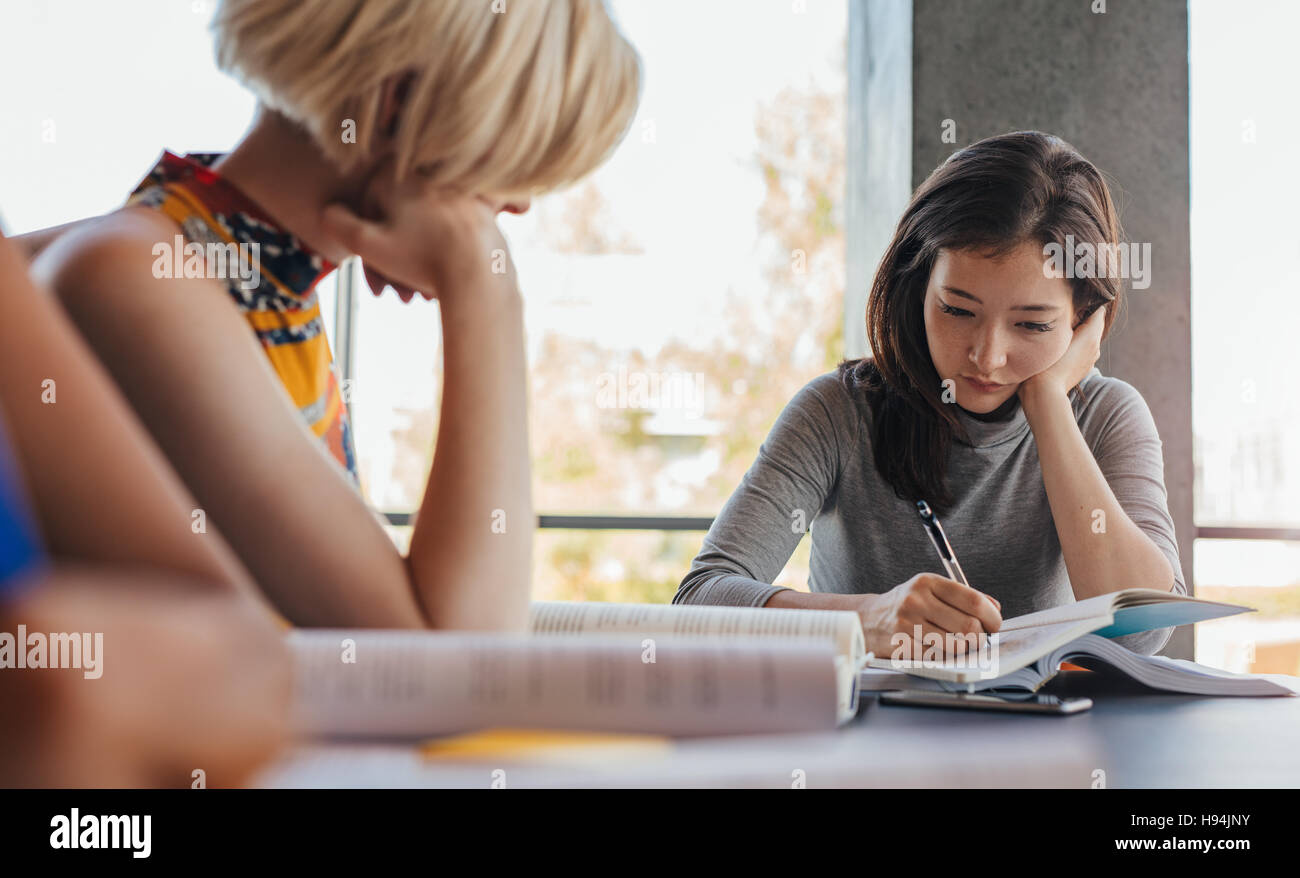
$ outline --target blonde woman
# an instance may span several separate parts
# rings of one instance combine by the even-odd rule
[[[226,156],[164,154],[121,211],[66,231],[42,251],[35,268],[47,279],[188,486],[210,522],[223,534],[281,614],[295,624],[522,629],[527,619],[533,529],[521,299],[497,213],[527,211],[530,195],[579,179],[600,164],[629,128],[640,90],[639,60],[598,0],[515,1],[501,5],[443,0],[223,0],[213,21],[219,65],[257,93],[258,113],[244,139]],[[322,327],[315,285],[349,254],[361,255],[372,291],[391,286],[403,300],[438,299],[444,336],[444,389],[434,461],[407,556],[397,552],[357,490],[351,432]],[[185,268],[192,244],[202,245],[205,277]]]

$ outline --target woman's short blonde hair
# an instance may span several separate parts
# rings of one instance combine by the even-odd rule
[[[302,125],[336,164],[346,171],[374,154],[384,84],[391,77],[409,75],[393,144],[397,176],[420,173],[432,182],[474,192],[541,192],[575,181],[599,166],[627,132],[639,101],[640,63],[636,52],[616,28],[601,0],[222,0],[213,22],[218,67],[245,83],[265,105]]]

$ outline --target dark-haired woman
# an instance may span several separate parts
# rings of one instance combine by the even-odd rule
[[[860,613],[869,648],[882,656],[894,652],[895,636],[994,633],[1007,618],[1135,586],[1186,594],[1163,478],[1162,444],[1149,409],[1137,389],[1093,366],[1124,298],[1115,263],[1062,276],[1048,255],[1071,240],[1110,247],[1119,244],[1119,224],[1107,185],[1096,168],[1062,139],[1037,132],[1018,132],[982,140],[952,155],[914,193],[874,279],[865,316],[872,357],[848,362],[808,383],[783,410],[748,472],[713,524],[673,602],[851,610]],[[948,578],[917,514],[916,501],[925,499],[940,517],[971,587]],[[809,594],[771,585],[803,535],[804,521],[812,524]],[[1165,645],[1172,628],[1119,637],[1127,648],[1152,655]]]

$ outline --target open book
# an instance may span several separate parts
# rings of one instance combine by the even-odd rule
[[[1129,589],[1005,620],[998,633],[987,637],[987,647],[956,657],[913,660],[886,658],[871,660],[859,683],[865,689],[898,688],[946,688],[972,690],[1002,689],[1035,691],[1056,674],[1062,660],[1089,667],[1098,662],[1149,686],[1169,691],[1208,695],[1259,695],[1292,694],[1292,690],[1259,676],[1238,675],[1189,662],[1138,654],[1108,639],[1146,630],[1175,626],[1251,611],[1248,607],[1202,600],[1151,589]],[[940,686],[926,686],[917,677],[939,682]],[[897,678],[905,673],[911,682]]]
[[[1261,696],[1298,694],[1296,689],[1271,680],[1265,675],[1239,674],[1198,664],[1194,662],[1136,653],[1109,639],[1093,634],[1085,634],[1034,663],[997,679],[976,684],[976,689],[1019,690],[1034,692],[1057,674],[1061,661],[1067,661],[1095,671],[1116,671],[1152,688],[1179,693],[1213,696]],[[942,683],[945,688],[964,688]]]
[[[825,730],[852,719],[857,709],[857,675],[866,660],[858,615],[852,612],[662,605],[536,603],[528,635],[463,632],[344,630],[294,630],[288,637],[296,668],[295,725],[306,734],[377,737],[423,737],[499,726],[694,735]]]

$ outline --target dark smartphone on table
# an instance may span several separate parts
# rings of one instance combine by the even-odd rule
[[[880,703],[889,705],[990,710],[1057,715],[1073,714],[1090,709],[1093,705],[1092,700],[1084,697],[1062,698],[1052,695],[1026,694],[999,694],[914,690],[882,691],[879,696]]]

